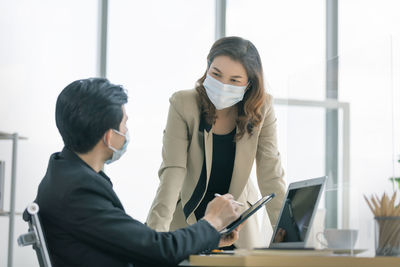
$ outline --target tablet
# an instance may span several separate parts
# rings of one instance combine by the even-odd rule
[[[276,197],[274,193],[271,194],[263,197],[259,200],[253,205],[241,214],[240,217],[231,223],[226,227],[222,230],[219,232],[222,234],[228,234],[230,233],[247,219],[263,206],[273,198]]]
[[[328,177],[320,177],[318,178],[310,179],[294,182],[290,184],[286,193],[281,209],[279,217],[270,242],[269,248],[273,248],[284,249],[288,248],[303,249],[305,248],[310,235],[314,217],[318,208],[318,204],[323,192],[323,188]],[[280,229],[286,230],[284,235],[277,234]]]

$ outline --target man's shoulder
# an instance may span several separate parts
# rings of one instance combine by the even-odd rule
[[[46,173],[39,186],[38,193],[38,199],[44,200],[57,203],[58,202],[63,202],[72,192],[83,189],[100,190],[104,191],[111,190],[111,183],[104,178],[89,167],[75,159],[67,156],[62,152],[58,152],[51,155]]]
[[[100,175],[95,171],[85,164],[76,156],[65,155],[64,151],[52,154],[50,158],[47,171],[45,176],[49,179],[56,180],[57,183],[65,185],[70,184],[75,184],[78,180],[80,184],[89,177],[96,177]]]

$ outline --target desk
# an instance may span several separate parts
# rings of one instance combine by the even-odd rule
[[[302,256],[296,255],[273,255],[269,253],[265,254],[233,255],[192,255],[189,259],[191,266],[224,266],[237,267],[241,266],[243,267],[247,266],[260,267],[400,267],[400,258],[394,257],[363,257],[341,256],[331,255],[327,256],[323,255],[318,256],[318,255],[313,256],[307,255]]]

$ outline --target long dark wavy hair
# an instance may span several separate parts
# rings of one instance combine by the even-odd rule
[[[216,118],[216,109],[208,97],[205,89],[203,85],[207,73],[214,59],[219,56],[227,56],[233,60],[241,63],[245,69],[249,80],[249,86],[244,96],[243,100],[238,103],[238,116],[236,122],[238,129],[235,139],[237,141],[242,138],[246,131],[249,135],[253,135],[253,128],[259,126],[263,118],[263,109],[266,102],[266,94],[264,86],[263,71],[261,60],[258,52],[256,48],[251,42],[240,37],[225,37],[216,41],[213,45],[207,57],[207,69],[205,73],[197,82],[195,88],[199,95],[201,107],[201,116],[207,123],[211,125],[215,124]]]

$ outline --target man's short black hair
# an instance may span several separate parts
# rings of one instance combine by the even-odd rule
[[[112,84],[107,79],[101,78],[92,78],[74,81],[65,88],[58,97],[56,107],[56,124],[66,147],[77,153],[86,153],[90,151],[110,128],[118,130],[123,117],[122,105],[127,103],[127,95],[122,86]]]

